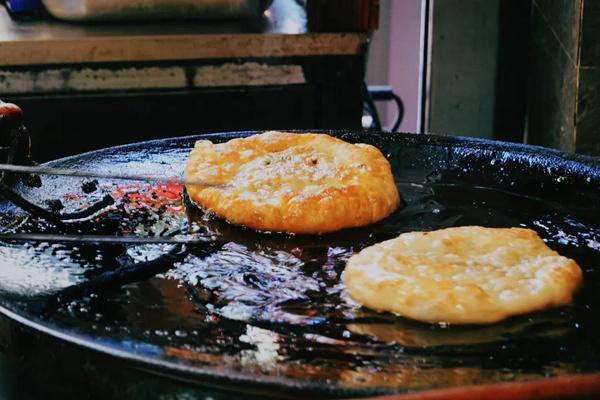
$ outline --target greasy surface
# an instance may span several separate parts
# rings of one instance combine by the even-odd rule
[[[42,189],[19,187],[33,202],[60,199],[66,213],[111,192],[117,204],[87,220],[75,221],[61,230],[16,212],[0,202],[1,231],[29,231],[187,237],[204,236],[211,232],[225,244],[209,256],[189,245],[189,255],[166,274],[62,302],[47,302],[59,289],[164,253],[171,246],[0,242],[0,304],[55,334],[117,358],[116,363],[84,362],[65,356],[64,348],[38,334],[34,342],[22,339],[10,347],[21,357],[29,356],[37,370],[27,367],[24,382],[30,386],[34,375],[43,390],[66,391],[75,386],[93,398],[131,399],[135,390],[148,394],[149,388],[135,380],[111,380],[107,373],[137,367],[192,385],[215,387],[228,392],[220,398],[245,398],[258,392],[258,397],[332,398],[497,382],[510,382],[600,371],[600,269],[600,215],[596,212],[600,199],[600,162],[537,148],[436,136],[338,132],[345,141],[375,144],[391,163],[395,180],[406,204],[378,224],[325,235],[293,235],[262,234],[234,226],[183,203],[181,186],[99,181],[95,192],[85,194],[81,180],[44,177]],[[571,304],[482,326],[425,324],[360,307],[344,292],[340,277],[348,258],[367,247],[408,232],[469,225],[530,228],[536,231],[550,248],[576,261],[583,269],[584,283]],[[173,176],[181,173],[194,142],[200,138],[222,143],[240,134],[222,134],[139,144],[95,152],[53,162],[53,166]],[[179,392],[163,398],[191,398]],[[141,398],[163,395],[159,390]],[[79,376],[81,385],[70,384]],[[57,367],[47,367],[53,359]]]
[[[475,226],[465,226],[434,231],[405,233],[393,239],[368,247],[348,260],[342,279],[350,296],[360,304],[378,311],[387,311],[416,320],[433,323],[482,324],[496,322],[511,316],[568,304],[581,282],[582,273],[575,261],[562,256],[550,249],[533,230],[520,228],[487,228]]]
[[[351,144],[324,134],[298,134],[273,131],[219,144],[206,140],[197,141],[190,155],[185,170],[186,181],[222,184],[224,187],[204,187],[200,185],[187,185],[186,190],[190,198],[202,208],[212,212],[230,222],[261,231],[298,233],[309,234],[331,232],[346,228],[367,225],[385,218],[399,206],[400,198],[391,171],[389,163],[377,148],[364,144]]]

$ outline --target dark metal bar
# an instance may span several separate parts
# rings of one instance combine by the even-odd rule
[[[9,186],[2,182],[0,182],[0,195],[25,211],[33,215],[41,218],[60,226],[64,225],[64,221],[82,219],[91,216],[104,208],[114,204],[114,200],[110,195],[106,195],[103,199],[93,204],[87,208],[78,212],[61,214],[49,211],[31,202],[12,190]]]
[[[83,219],[89,217],[103,209],[115,203],[114,199],[109,195],[104,195],[103,199],[80,211],[71,213],[61,213],[57,214],[60,220],[64,221],[68,220],[72,220]]]
[[[42,299],[40,303],[40,312],[57,305],[63,303],[91,294],[117,288],[128,284],[145,280],[153,277],[158,274],[166,272],[173,268],[174,264],[184,259],[189,253],[185,245],[177,244],[168,252],[150,261],[137,263],[125,266],[112,271],[105,272],[84,282],[67,287]],[[222,242],[203,243],[203,248],[194,247],[194,253],[208,256],[222,247]]]
[[[20,208],[29,213],[60,226],[64,225],[60,218],[59,214],[53,213],[29,201],[12,190],[9,186],[2,182],[0,182],[0,195]]]

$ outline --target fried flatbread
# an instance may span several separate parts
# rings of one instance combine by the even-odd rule
[[[467,226],[428,232],[414,232],[402,234],[396,238],[369,247],[350,258],[343,274],[343,281],[351,298],[364,306],[379,311],[387,311],[416,320],[433,323],[478,324],[492,323],[514,315],[527,313],[569,303],[582,280],[582,272],[576,262],[560,255],[549,248],[533,230],[518,228],[498,229],[473,226]]]
[[[208,187],[195,184],[186,185],[189,198],[204,210],[209,210],[232,223],[261,231],[318,234],[371,224],[388,216],[398,207],[401,200],[392,175],[390,164],[377,148],[366,144],[351,144],[324,134],[298,134],[272,131],[218,144],[203,139],[197,142],[189,157],[185,171],[186,181],[201,182],[224,185],[217,187]]]

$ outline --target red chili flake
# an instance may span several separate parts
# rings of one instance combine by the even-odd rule
[[[167,212],[174,212],[181,209],[180,202],[182,198],[183,185],[179,183],[167,183],[169,184],[151,185],[144,186],[136,185],[126,185],[118,187],[113,193],[114,199],[125,199],[128,206],[135,208],[149,207],[157,209],[165,205]]]

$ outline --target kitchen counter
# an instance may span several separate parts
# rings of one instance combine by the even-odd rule
[[[305,10],[292,0],[275,0],[262,19],[218,22],[198,20],[193,21],[105,23],[67,23],[52,19],[42,20],[12,20],[4,7],[0,7],[0,67],[14,66],[83,63],[149,61],[214,59],[223,58],[311,56],[326,55],[354,55],[361,52],[370,37],[367,33],[307,33]]]

